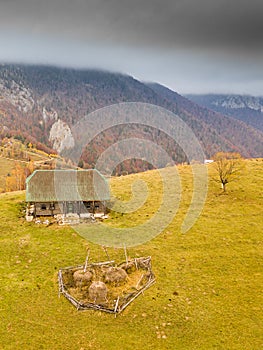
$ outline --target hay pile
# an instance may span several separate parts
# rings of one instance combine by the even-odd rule
[[[117,286],[125,284],[128,278],[128,275],[124,269],[117,267],[108,267],[110,268],[106,269],[104,276],[104,279],[105,283],[109,283],[109,284]]]
[[[112,266],[114,262],[95,263],[83,266],[67,268],[59,270],[59,277],[60,291],[79,309],[85,309],[89,308],[100,309],[104,311],[117,313],[123,309],[144,290],[154,283],[155,279],[151,269],[151,257],[134,259],[118,265]]]
[[[92,279],[93,275],[91,271],[86,271],[85,273],[83,269],[79,270],[78,270],[73,273],[73,277],[76,287],[80,287],[80,289],[83,285],[83,287],[89,285],[89,283]]]
[[[93,300],[94,303],[98,304],[107,302],[107,295],[108,291],[107,287],[104,282],[100,281],[96,281],[92,282],[88,290],[89,299],[92,300]]]

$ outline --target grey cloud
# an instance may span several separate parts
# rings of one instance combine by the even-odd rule
[[[93,67],[125,72],[143,80],[156,80],[181,92],[216,92],[225,91],[263,94],[263,47],[262,43],[263,23],[263,0],[215,0],[80,0],[0,0],[0,61],[19,61],[33,63],[44,63],[83,67]]]
[[[262,49],[263,15],[263,2],[258,0],[245,1],[241,0],[234,0],[230,1],[222,0],[215,1],[211,0],[149,0],[145,1],[133,0],[77,0],[73,1],[63,0],[48,0],[44,1],[24,0],[0,3],[0,27],[31,31],[41,34],[69,37],[85,41],[97,41],[139,46],[175,48],[173,47],[192,47],[246,52],[252,50],[259,53]]]

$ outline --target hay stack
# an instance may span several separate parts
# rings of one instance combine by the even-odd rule
[[[114,267],[110,267],[105,271],[104,278],[105,282],[108,283],[115,285],[119,285],[126,282],[126,281],[128,277],[127,273],[122,268]]]
[[[134,261],[131,261],[127,262],[126,264],[126,262],[120,265],[120,269],[121,268],[126,271],[127,274],[130,274],[136,271],[136,265]]]
[[[108,290],[104,282],[100,281],[93,281],[88,290],[89,295],[89,299],[93,301],[93,302],[97,304],[104,303],[107,301],[107,296]]]
[[[83,270],[78,270],[74,272],[73,276],[74,282],[76,286],[76,287],[87,286],[91,280],[93,276],[93,274],[89,271],[84,272]]]

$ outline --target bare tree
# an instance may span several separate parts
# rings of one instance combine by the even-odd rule
[[[215,154],[213,158],[218,177],[215,180],[220,183],[224,192],[226,191],[226,185],[231,182],[237,180],[237,179],[242,172],[244,168],[244,162],[240,154],[238,153],[224,152],[220,152]]]

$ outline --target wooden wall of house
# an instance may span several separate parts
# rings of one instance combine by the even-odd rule
[[[102,213],[106,214],[106,206],[105,202],[101,202],[98,201],[94,202],[94,213]]]
[[[84,202],[85,210],[81,213],[87,212],[96,214],[97,213],[106,213],[106,204],[105,202],[95,201],[91,201],[89,202]]]
[[[35,210],[35,216],[51,216],[59,214],[63,214],[74,213],[78,214],[91,213],[106,213],[106,203],[98,201],[80,202],[75,202],[62,202],[58,203],[58,202],[35,203],[31,203],[31,205],[34,204]]]
[[[35,203],[35,215],[38,216],[51,216],[59,214],[63,213],[62,212],[60,206],[58,202],[48,202],[44,203]]]

